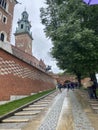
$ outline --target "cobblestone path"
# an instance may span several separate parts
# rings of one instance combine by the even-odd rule
[[[72,110],[74,119],[74,125],[75,129],[73,130],[94,130],[94,129],[91,124],[87,117],[86,113],[83,111],[81,105],[78,101],[76,97],[73,92],[70,91],[70,95],[69,93],[70,97],[72,106]]]
[[[70,90],[67,95],[67,91],[65,89],[62,93],[58,94],[56,98],[55,97],[55,101],[54,103],[48,112],[46,116],[43,121],[38,130],[56,130],[57,125],[60,114],[62,107],[64,99],[65,99],[69,98],[72,106],[72,110],[74,121],[74,130],[94,130],[94,129],[91,124],[87,117],[85,112],[82,109],[81,105],[78,101],[75,95],[74,96],[74,91],[72,91]]]
[[[59,117],[62,107],[65,96],[65,92],[64,91],[61,93],[57,95],[59,96],[57,96],[55,101],[53,105],[46,116],[46,117],[38,130],[55,130],[56,128]]]

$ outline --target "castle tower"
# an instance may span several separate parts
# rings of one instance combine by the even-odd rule
[[[32,33],[30,32],[31,24],[28,20],[28,16],[29,16],[27,12],[28,11],[24,11],[22,14],[21,20],[20,18],[18,21],[18,27],[16,28],[15,37],[15,46],[21,50],[31,55],[32,55],[32,42],[33,38],[32,37]]]
[[[14,7],[17,2],[16,0],[0,0],[0,42],[3,42],[10,43],[11,36],[12,26],[13,17]]]

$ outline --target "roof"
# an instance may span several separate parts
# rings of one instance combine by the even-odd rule
[[[20,3],[16,0],[15,0],[16,4]]]

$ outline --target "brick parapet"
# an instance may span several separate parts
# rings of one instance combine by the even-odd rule
[[[27,53],[26,53],[15,46],[11,45],[12,47],[12,49],[13,55],[28,63],[32,65],[33,66],[34,66],[43,71],[45,71],[46,67],[44,63],[40,62],[37,58]]]
[[[37,68],[25,62],[18,58],[7,52],[2,49],[0,49],[0,101],[5,100],[9,100],[11,95],[30,95],[32,93],[38,93],[36,92],[47,90],[55,87],[55,81],[51,76]]]

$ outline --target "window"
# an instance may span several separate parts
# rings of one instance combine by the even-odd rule
[[[2,17],[2,12],[0,12],[0,21]]]
[[[6,10],[7,6],[7,4],[6,0],[0,0],[0,6]]]
[[[23,24],[21,24],[21,29],[23,29]]]
[[[4,7],[4,0],[2,0],[2,7]]]
[[[5,1],[4,5],[4,9],[6,9],[6,5],[7,5]]]
[[[4,35],[5,34],[1,33],[1,41],[4,41]]]
[[[28,27],[27,25],[27,30],[30,31],[29,25]]]
[[[6,24],[7,22],[7,17],[3,15],[2,20],[2,22]]]

